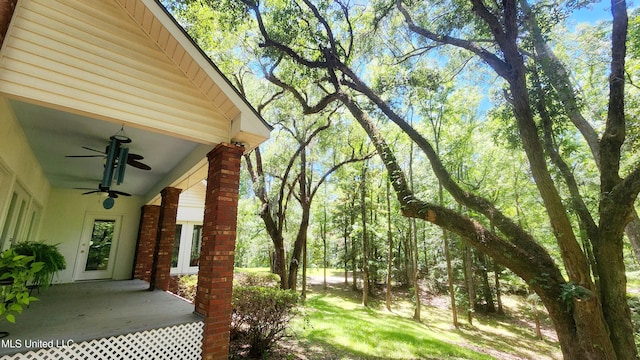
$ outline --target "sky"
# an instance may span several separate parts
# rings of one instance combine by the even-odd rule
[[[587,22],[592,25],[596,23],[601,20],[611,20],[612,16],[610,10],[611,6],[609,1],[605,0],[601,0],[596,3],[589,8],[582,9],[574,12],[572,16],[577,23]],[[632,5],[630,1],[627,1],[627,5],[632,9]]]

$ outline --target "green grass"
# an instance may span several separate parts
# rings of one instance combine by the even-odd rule
[[[306,302],[306,318],[300,319],[293,324],[293,329],[304,347],[313,350],[313,346],[322,346],[322,356],[326,356],[329,348],[335,359],[495,359],[490,356],[455,344],[455,342],[464,341],[462,337],[438,330],[392,313],[363,307],[348,297],[340,297],[333,294],[321,294],[310,297]]]
[[[518,297],[503,296],[507,316],[476,314],[472,327],[465,321],[466,314],[459,314],[460,327],[456,329],[451,324],[451,313],[446,308],[422,305],[422,322],[412,321],[413,305],[399,294],[394,294],[393,312],[386,311],[383,301],[374,297],[369,307],[361,306],[361,294],[352,291],[350,286],[344,287],[342,282],[330,284],[327,291],[322,290],[323,269],[308,269],[308,276],[315,276],[315,285],[309,286],[306,303],[300,307],[303,315],[294,320],[291,326],[293,339],[285,344],[285,350],[279,352],[270,358],[321,360],[342,359],[346,360],[423,359],[560,359],[562,355],[557,344],[548,332],[543,341],[535,337],[529,309]],[[343,277],[342,270],[328,269],[327,276]],[[269,272],[267,268],[254,269],[235,269],[240,272]]]
[[[633,292],[640,293],[640,270],[635,270],[637,271],[629,271],[626,273],[627,279],[627,289],[631,292]]]

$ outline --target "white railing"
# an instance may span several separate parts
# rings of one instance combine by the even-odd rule
[[[203,322],[195,322],[163,328],[154,329],[145,331],[75,343],[68,341],[59,341],[52,343],[52,347],[10,355],[1,356],[0,360],[83,360],[87,359],[96,360],[108,360],[123,359],[132,360],[161,359],[172,360],[176,359],[185,360],[201,360],[201,354],[203,327]]]

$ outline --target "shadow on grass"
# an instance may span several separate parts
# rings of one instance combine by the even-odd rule
[[[395,297],[393,313],[383,310],[384,302],[374,296],[369,308],[361,306],[361,294],[340,283],[328,284],[327,291],[317,284],[309,286],[306,307],[306,321],[296,322],[297,347],[303,349],[306,359],[492,359],[558,359],[562,356],[554,339],[539,340],[535,337],[533,324],[522,319],[526,312],[519,308],[513,310],[514,315],[493,315],[476,314],[473,326],[463,323],[457,330],[450,325],[450,312],[444,308],[422,305],[422,324],[410,319],[413,309],[411,303],[400,298]]]
[[[307,316],[302,329],[298,331],[300,341],[299,345],[305,348],[305,355],[314,354],[314,346],[320,345],[322,356],[317,358],[364,359],[440,359],[451,358],[474,359],[493,359],[489,356],[451,343],[442,339],[424,325],[396,315],[361,306],[349,292],[337,291],[334,287],[329,294],[321,294],[309,298],[306,303]],[[330,357],[327,353],[327,347],[334,352]]]
[[[476,314],[475,322],[478,326],[472,326],[465,324],[458,329],[459,335],[475,346],[485,349],[494,349],[511,354],[515,358],[521,359],[558,358],[559,354],[558,346],[557,342],[546,339],[541,340],[536,337],[533,329],[530,324],[507,315],[492,315]]]

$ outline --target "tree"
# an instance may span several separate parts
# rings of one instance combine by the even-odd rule
[[[611,56],[606,120],[600,133],[596,132],[596,150],[591,132],[574,112],[580,111],[563,92],[573,92],[560,75],[570,71],[551,58],[552,49],[543,40],[566,8],[541,2],[531,8],[524,0],[487,3],[481,0],[426,2],[378,1],[371,7],[357,10],[340,1],[330,3],[319,1],[317,5],[308,0],[274,3],[266,7],[250,0],[239,0],[233,9],[242,14],[238,19],[254,18],[261,36],[260,45],[274,63],[286,62],[315,80],[294,86],[314,87],[316,104],[324,106],[336,101],[343,105],[368,134],[389,173],[405,216],[425,220],[461,236],[466,242],[517,274],[540,296],[554,323],[564,355],[568,359],[597,358],[635,359],[637,355],[633,339],[629,308],[625,300],[626,283],[622,251],[623,235],[640,188],[640,167],[631,165],[623,174],[621,169],[627,126],[625,115],[625,66],[627,27],[626,1],[612,0]],[[455,180],[430,142],[395,110],[393,103],[383,98],[368,85],[359,66],[373,55],[372,49],[381,47],[372,34],[385,20],[398,31],[408,30],[408,46],[413,52],[402,54],[399,47],[386,49],[397,54],[398,60],[429,61],[428,50],[444,46],[470,54],[494,71],[504,82],[504,93],[512,111],[512,124],[519,134],[521,147],[527,158],[530,172],[550,224],[563,267],[559,267],[539,241],[485,196]],[[545,90],[553,92],[561,107],[560,117],[567,119],[565,134],[581,134],[589,149],[592,161],[599,164],[597,172],[599,187],[596,209],[589,208],[584,200],[584,194],[570,169],[571,158],[561,153],[559,160],[541,129],[542,110],[534,101],[531,71],[537,67],[544,74]],[[391,120],[414,142],[428,160],[435,175],[449,195],[469,211],[463,213],[421,198],[412,191],[394,154],[369,113]],[[590,267],[588,255],[578,241],[579,226],[585,230],[585,238],[593,249],[594,267]],[[495,233],[488,229],[489,218],[495,222]],[[574,225],[570,216],[574,211],[580,224]],[[548,110],[553,105],[545,100],[544,105]],[[551,168],[560,175],[552,177]],[[397,25],[399,16],[405,25]]]

